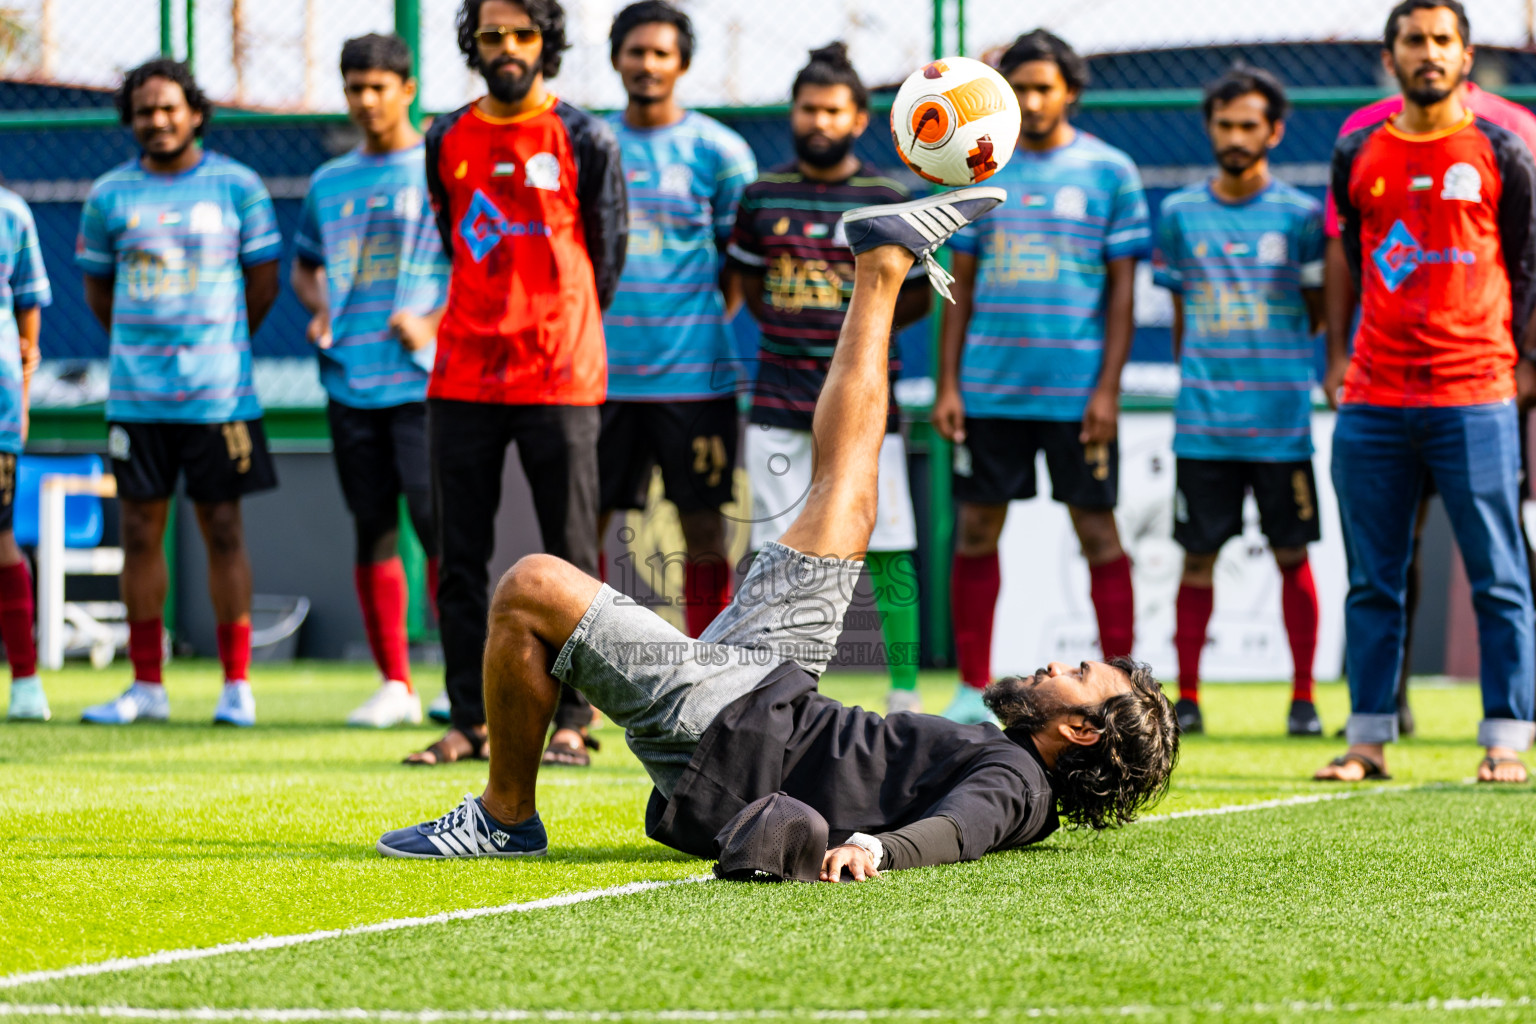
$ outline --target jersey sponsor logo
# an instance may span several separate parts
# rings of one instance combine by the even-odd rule
[[[1083,189],[1074,185],[1067,185],[1056,192],[1051,211],[1058,217],[1074,219],[1081,219],[1087,215],[1087,196]]]
[[[690,195],[693,187],[693,173],[687,165],[674,164],[663,168],[659,184],[659,190],[664,193],[674,195]]]
[[[1266,295],[1262,289],[1241,283],[1228,284],[1207,281],[1199,283],[1185,293],[1186,315],[1195,333],[1205,336],[1223,336],[1236,332],[1267,330],[1270,323],[1270,313]]]
[[[195,203],[190,212],[190,220],[189,227],[192,232],[202,234],[212,234],[221,231],[224,225],[224,218],[223,211],[218,204],[207,201]]]
[[[1257,261],[1259,265],[1268,266],[1283,266],[1289,262],[1288,240],[1282,232],[1266,232],[1259,237],[1257,248]]]
[[[117,461],[126,461],[130,458],[131,448],[130,436],[125,428],[119,425],[113,425],[109,431],[108,438],[108,453],[110,458]]]
[[[1446,170],[1440,195],[1441,199],[1478,203],[1482,202],[1481,189],[1481,179],[1476,167],[1464,162],[1458,162]]]
[[[540,152],[530,158],[525,165],[524,185],[538,189],[553,192],[560,190],[560,166],[557,156],[547,152]]]
[[[412,185],[398,190],[394,197],[394,210],[397,215],[411,219],[416,219],[423,207],[423,199],[421,190],[418,186]]]
[[[1449,265],[1471,265],[1477,262],[1476,254],[1454,246],[1437,250],[1426,250],[1402,221],[1398,220],[1372,253],[1372,258],[1388,291],[1393,294],[1420,266]]]
[[[973,457],[967,445],[961,443],[955,445],[953,449],[953,471],[955,475],[967,478],[973,476]]]
[[[459,225],[459,232],[476,263],[481,262],[505,237],[550,237],[552,232],[548,225],[538,221],[511,222],[483,192],[477,189],[466,212]]]
[[[1014,235],[999,227],[983,241],[982,275],[990,284],[1011,285],[1026,282],[1037,283],[1055,281],[1060,273],[1061,259],[1055,246],[1047,235],[1040,233]]]
[[[806,310],[843,310],[852,290],[853,270],[852,265],[816,259],[808,260],[797,259],[787,254],[779,254],[769,266],[764,281],[764,289],[771,307],[782,312],[793,314]]]

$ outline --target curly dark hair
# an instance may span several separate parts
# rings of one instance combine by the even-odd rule
[[[133,93],[152,78],[163,78],[179,85],[190,108],[201,116],[201,122],[194,130],[194,137],[200,140],[213,115],[214,105],[198,85],[191,71],[185,63],[168,58],[155,58],[128,71],[115,95],[115,102],[122,125],[131,125],[133,113]]]
[[[987,706],[1005,727],[1037,731],[1061,713],[1078,713],[1102,732],[1099,741],[1089,746],[1072,745],[1060,753],[1050,773],[1061,814],[1073,828],[1108,829],[1126,824],[1163,795],[1178,757],[1179,733],[1173,709],[1148,665],[1119,656],[1106,663],[1128,674],[1132,690],[1112,697],[1097,706],[1070,706],[1040,701],[1024,679],[1014,676],[993,682],[983,693]]]
[[[540,31],[542,38],[542,50],[538,69],[546,79],[552,79],[559,73],[563,52],[570,47],[566,37],[565,12],[558,0],[508,0],[523,8]],[[477,71],[484,70],[475,36],[479,23],[480,10],[486,0],[463,0],[456,18],[457,43],[468,67]]]
[[[622,9],[614,18],[609,35],[612,62],[617,62],[625,40],[631,31],[645,24],[670,24],[675,28],[680,61],[683,68],[689,67],[696,42],[691,20],[687,14],[666,0],[639,0]]]

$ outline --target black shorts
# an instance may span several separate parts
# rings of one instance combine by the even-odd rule
[[[1118,442],[1085,445],[1079,441],[1081,422],[966,417],[966,441],[954,447],[953,495],[956,501],[974,504],[999,504],[1032,498],[1037,495],[1036,454],[1044,449],[1054,500],[1070,506],[1088,509],[1113,509],[1118,497]]]
[[[12,531],[14,523],[14,505],[18,456],[14,453],[0,453],[0,532]]]
[[[185,471],[187,497],[197,504],[235,501],[246,495],[274,489],[278,483],[274,465],[266,441],[262,419],[216,424],[160,422],[118,422],[109,424],[108,447],[120,497],[137,502],[168,499],[175,493],[178,476]]]
[[[1320,540],[1320,523],[1312,461],[1263,462],[1177,458],[1174,539],[1190,554],[1215,554],[1228,539],[1242,534],[1244,493],[1251,488],[1260,514],[1261,527],[1272,548],[1298,548]]]
[[[601,408],[601,432],[598,447],[601,511],[644,509],[654,465],[660,465],[666,496],[683,513],[720,508],[732,499],[739,433],[739,419],[735,398],[673,402],[608,401]]]
[[[358,522],[396,522],[399,498],[404,493],[430,501],[431,486],[427,440],[427,414],[425,401],[372,409],[360,409],[330,401],[326,409],[339,480],[349,512]]]

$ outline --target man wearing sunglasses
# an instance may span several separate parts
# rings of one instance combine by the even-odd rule
[[[556,0],[463,0],[457,19],[457,41],[469,67],[483,75],[488,95],[434,121],[426,139],[427,183],[442,241],[452,266],[447,308],[437,335],[437,353],[428,388],[430,451],[442,543],[438,600],[452,725],[444,738],[410,759],[412,763],[437,764],[486,755],[481,663],[486,638],[489,576],[506,447],[514,441],[529,481],[544,548],[589,573],[596,573],[598,407],[607,393],[602,311],[612,300],[624,260],[628,217],[618,144],[606,123],[557,99],[545,85],[558,71],[566,44],[564,11]],[[592,712],[584,699],[567,687],[554,723],[561,742],[580,744]]]

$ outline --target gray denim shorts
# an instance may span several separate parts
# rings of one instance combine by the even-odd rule
[[[806,555],[777,543],[769,543],[757,556],[734,598],[697,640],[691,639],[647,608],[604,584],[557,657],[550,673],[583,693],[593,705],[626,730],[626,740],[662,794],[669,799],[699,740],[717,715],[787,660],[819,676],[833,659],[846,612],[862,570],[862,563]]]

